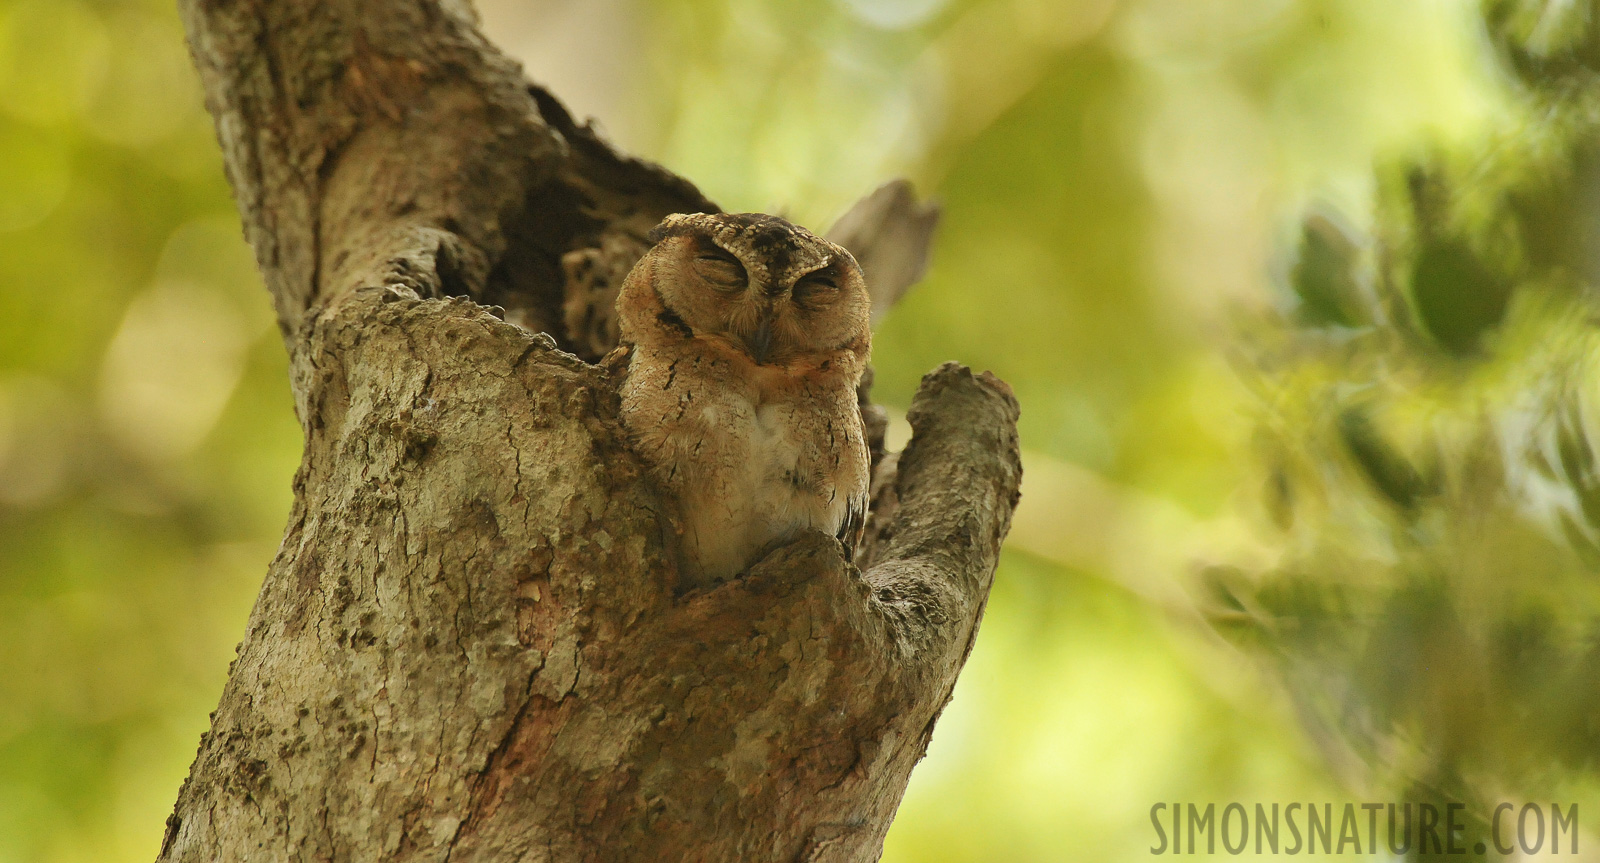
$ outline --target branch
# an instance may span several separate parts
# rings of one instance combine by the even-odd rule
[[[574,261],[636,257],[646,231],[668,212],[713,209],[685,180],[612,151],[482,40],[462,11],[431,0],[184,0],[182,6],[245,226],[279,311],[306,448],[286,537],[268,572],[222,699],[169,823],[161,860],[872,860],[972,641],[1020,482],[1013,399],[1002,383],[948,364],[926,378],[911,411],[912,445],[880,465],[864,576],[820,533],[775,551],[740,580],[678,597],[661,501],[616,420],[616,373],[570,354]]]
[[[689,183],[649,163],[619,155],[586,128],[577,126],[554,98],[524,80],[517,65],[487,44],[461,9],[429,0],[276,0],[270,3],[181,0],[180,6],[241,215],[288,341],[307,315],[357,286],[400,282],[424,296],[465,295],[524,310],[539,329],[560,332],[561,256],[576,248],[599,247],[605,234],[645,235],[665,214],[717,210]]]
[[[869,567],[864,576],[889,617],[897,622],[902,656],[955,664],[948,669],[951,684],[967,653],[989,591],[998,553],[1020,495],[1021,466],[1016,427],[1019,408],[1009,387],[987,372],[976,376],[956,363],[946,363],[925,377],[907,415],[914,436],[904,452],[889,457],[879,470],[868,543],[860,561],[883,561]],[[962,647],[959,657],[948,655],[953,643]]]

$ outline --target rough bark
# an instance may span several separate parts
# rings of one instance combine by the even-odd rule
[[[638,241],[663,214],[713,208],[691,185],[654,166],[615,154],[478,36],[468,8],[440,0],[180,0],[247,234],[277,308],[306,446],[287,534],[266,578],[217,711],[169,821],[160,860],[608,861],[613,860],[872,860],[974,638],[1020,479],[1013,398],[1003,383],[950,364],[927,376],[911,410],[912,444],[879,466],[871,537],[855,568],[833,539],[816,534],[774,552],[744,577],[711,590],[678,596],[665,540],[668,507],[650,486],[616,421],[615,369],[583,362],[548,337],[504,321],[503,305],[534,327],[561,333],[563,255]]]

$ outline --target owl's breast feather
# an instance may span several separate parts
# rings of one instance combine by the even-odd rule
[[[622,417],[640,452],[678,503],[683,531],[683,560],[690,583],[705,584],[737,575],[773,544],[809,528],[837,535],[852,503],[865,498],[867,457],[852,381],[774,366],[738,369],[735,364],[681,356],[674,361],[644,349],[634,355],[622,392]]]

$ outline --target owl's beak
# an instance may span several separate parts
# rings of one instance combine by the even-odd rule
[[[748,338],[746,342],[749,353],[758,365],[764,364],[770,352],[772,341],[772,331],[770,318],[763,315],[754,333]]]

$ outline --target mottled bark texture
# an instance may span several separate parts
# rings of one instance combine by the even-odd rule
[[[465,4],[431,0],[182,0],[181,5],[246,230],[278,311],[306,446],[287,535],[271,565],[218,709],[167,827],[162,861],[357,861],[872,860],[975,634],[1020,481],[1014,401],[1003,383],[950,364],[928,375],[910,413],[913,443],[879,465],[873,532],[856,569],[832,538],[812,535],[774,552],[744,577],[707,591],[678,596],[670,554],[671,506],[653,491],[616,422],[616,368],[589,364],[503,317],[562,334],[564,276],[574,255],[635,245],[663,214],[713,208],[691,185],[654,166],[616,155],[479,36]]]

